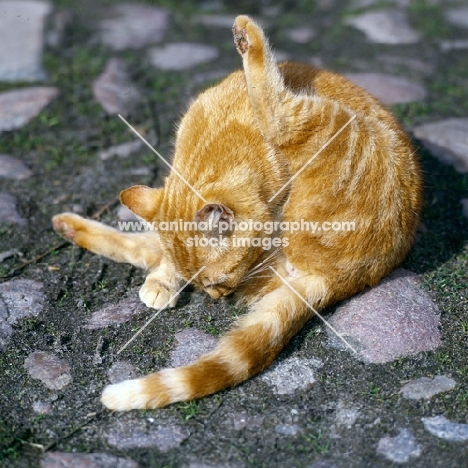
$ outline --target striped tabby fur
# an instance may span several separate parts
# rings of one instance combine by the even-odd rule
[[[267,252],[260,247],[188,247],[187,240],[200,232],[123,233],[96,222],[66,213],[53,217],[56,230],[79,246],[119,262],[127,262],[148,270],[148,276],[139,294],[149,307],[159,308],[169,300],[184,282],[205,266],[192,283],[215,298],[232,294],[249,306],[249,312],[221,339],[214,350],[188,366],[161,370],[145,377],[107,386],[101,400],[107,408],[121,411],[139,408],[157,408],[179,401],[202,397],[243,381],[267,367],[282,349],[313,315],[312,311],[268,266],[273,267],[304,298],[316,309],[321,309],[377,283],[404,259],[413,241],[421,205],[421,183],[418,165],[408,138],[391,114],[366,92],[339,75],[298,63],[285,63],[277,65],[261,28],[247,16],[238,16],[233,29],[235,42],[243,61],[243,71],[234,72],[218,85],[202,93],[191,106],[179,125],[173,167],[203,196],[207,204],[172,171],[162,188],[132,187],[122,192],[121,201],[140,217],[151,222],[233,219],[237,222],[250,219],[262,222],[308,220],[319,222],[349,220],[355,222],[356,230],[352,232],[320,231],[287,232],[288,246]],[[269,236],[253,231],[242,232],[243,237]],[[294,176],[294,180],[272,201],[268,201]]]

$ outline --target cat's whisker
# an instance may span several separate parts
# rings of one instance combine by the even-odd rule
[[[259,268],[264,265],[280,253],[280,249],[276,249],[264,260],[262,262],[255,266],[247,272],[247,274]]]
[[[244,276],[240,282],[240,284],[254,277],[259,278],[258,274],[269,269],[269,262],[274,261],[280,253],[280,249],[276,249],[266,258],[260,263],[256,265],[248,271]],[[261,276],[264,277],[266,276]]]
[[[271,276],[261,275],[263,276],[255,276],[255,279],[262,278],[271,278]],[[249,279],[251,279],[250,277]]]

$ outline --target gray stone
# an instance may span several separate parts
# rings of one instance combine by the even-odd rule
[[[312,28],[305,27],[301,28],[295,28],[287,30],[286,33],[287,37],[292,41],[297,43],[304,44],[308,43],[316,36],[316,32]]]
[[[26,359],[24,365],[32,378],[41,380],[50,390],[60,390],[67,386],[72,380],[70,373],[70,367],[67,361],[59,358],[52,354],[40,351],[37,351],[30,354]]]
[[[51,410],[51,405],[49,402],[39,401],[35,401],[32,406],[32,408],[35,413],[42,414],[49,414]]]
[[[125,62],[119,59],[114,58],[109,60],[103,73],[97,78],[93,84],[93,94],[95,98],[103,107],[106,112],[111,115],[117,114],[128,115],[134,100],[138,98],[139,94],[137,90],[132,86]],[[125,148],[118,151],[125,153]],[[129,143],[135,144],[134,141]]]
[[[135,316],[139,315],[145,308],[144,304],[136,298],[128,298],[116,304],[108,304],[101,309],[93,313],[92,315],[82,327],[86,329],[97,329],[104,328],[111,325],[118,325],[126,322],[130,320]]]
[[[126,458],[117,457],[104,453],[77,453],[51,452],[45,455],[40,462],[41,468],[125,468],[138,468],[139,464],[134,461]]]
[[[468,218],[468,198],[465,198],[461,200],[462,208],[463,215]]]
[[[19,214],[17,210],[16,203],[16,198],[8,193],[0,193],[0,223],[15,224],[25,224],[26,222]]]
[[[396,463],[407,463],[412,458],[418,458],[421,454],[421,447],[416,441],[412,433],[407,429],[400,429],[399,434],[395,437],[385,437],[380,439],[377,448],[377,453],[382,454],[387,459]]]
[[[42,64],[44,24],[47,16],[50,12],[52,7],[50,2],[44,1],[18,0],[0,1],[0,81],[37,81],[45,79],[45,73]]]
[[[168,71],[171,70],[175,71],[189,69],[203,63],[209,62],[215,59],[219,56],[219,51],[214,47],[209,45],[194,43],[171,43],[164,46],[150,49],[149,54],[149,59],[152,65],[160,69]]]
[[[177,367],[187,365],[193,362],[201,356],[213,350],[217,343],[217,339],[195,328],[188,328],[174,335],[177,342],[175,349],[170,352],[170,366]]]
[[[441,47],[442,52],[449,52],[453,50],[461,50],[468,49],[468,39],[460,39],[456,40],[448,40],[440,41],[439,43],[440,49]]]
[[[58,89],[53,87],[29,87],[3,92],[0,93],[0,132],[13,130],[24,126],[41,112],[45,106],[49,104],[52,100],[56,98],[58,94]]]
[[[346,24],[350,25],[364,32],[369,40],[376,43],[391,44],[402,44],[415,43],[420,40],[420,34],[413,29],[409,24],[406,15],[402,11],[396,10],[384,10],[380,11],[368,12],[355,16],[351,17],[346,20]]]
[[[168,15],[166,11],[158,7],[131,3],[117,5],[109,9],[100,25],[100,33],[101,41],[115,51],[119,51],[132,48],[136,49],[144,47],[148,45],[160,42],[163,38],[168,26]]]
[[[0,283],[0,294],[9,312],[8,323],[13,324],[22,319],[28,317],[33,317],[38,316],[43,309],[46,302],[46,296],[42,293],[43,284],[30,279],[14,279],[4,283]]]
[[[453,423],[442,415],[438,415],[440,416],[421,418],[426,430],[432,434],[438,437],[446,440],[459,442],[460,441],[468,441],[468,424],[457,423]]]
[[[468,6],[464,6],[464,7],[448,9],[445,13],[445,18],[451,23],[456,26],[464,28],[468,28]]]
[[[5,319],[7,312],[4,305],[0,300],[0,350],[6,347],[10,341],[13,334],[13,328]]]
[[[107,160],[115,156],[122,158],[126,158],[138,151],[144,146],[144,142],[140,139],[138,139],[110,147],[104,150],[99,153],[99,158],[102,160]]]
[[[32,280],[22,279],[14,279],[4,283],[0,283],[0,349],[7,346],[13,333],[13,325],[20,320],[24,318],[38,316],[43,309],[46,302],[46,297],[42,292],[43,284]]]
[[[188,429],[174,425],[163,426],[159,425],[155,429],[141,430],[134,428],[130,431],[120,432],[113,432],[107,436],[107,441],[109,445],[117,447],[120,449],[153,448],[157,448],[160,452],[164,453],[168,452],[177,447],[190,435]]]
[[[301,428],[296,424],[283,424],[285,425],[280,425],[276,426],[275,431],[276,432],[281,435],[287,436],[291,436],[292,437],[297,435],[301,432]]]
[[[439,393],[451,390],[456,386],[456,381],[444,375],[439,376],[435,376],[433,379],[424,377],[414,380],[406,384],[401,388],[400,392],[404,398],[409,399],[418,400],[423,398],[428,399]]]
[[[260,415],[253,415],[243,412],[241,413],[236,413],[232,415],[233,426],[235,430],[241,430],[245,428],[256,428],[262,426],[264,420],[264,416]]]
[[[27,178],[32,175],[32,171],[25,166],[23,162],[8,155],[0,154],[0,177],[3,177],[16,180],[22,180]]]
[[[130,169],[129,169],[128,173],[129,175],[142,176],[152,176],[153,174],[153,170],[149,167],[135,167]]]
[[[337,425],[346,427],[347,428],[351,428],[352,426],[357,420],[360,414],[359,408],[355,407],[349,406],[345,403],[340,401],[336,408],[335,417],[335,421]]]
[[[420,84],[402,77],[378,73],[349,73],[344,75],[359,86],[363,88],[378,99],[385,105],[392,105],[398,103],[404,103],[423,100],[427,94],[426,89]]]
[[[363,9],[365,8],[377,6],[382,3],[381,0],[353,0],[351,4],[351,8],[354,9]],[[409,6],[410,0],[387,0],[386,3],[391,3],[398,7],[405,8]]]
[[[426,74],[434,73],[434,66],[431,62],[421,60],[413,57],[405,57],[394,55],[390,55],[384,54],[379,56],[379,60],[386,64],[391,65],[395,68],[407,67],[412,70]]]
[[[313,369],[319,367],[323,364],[318,360],[293,357],[284,360],[276,362],[260,375],[260,378],[270,386],[275,394],[293,394],[299,391],[308,390],[316,381]]]
[[[357,350],[355,357],[365,362],[374,363],[390,362],[397,358],[412,355],[437,348],[440,344],[440,333],[438,329],[439,311],[427,293],[419,286],[415,274],[402,269],[398,269],[382,281],[379,285],[356,296],[338,306],[329,323],[343,338]],[[336,334],[327,327],[327,331],[329,338],[329,345],[347,351],[351,351]]]
[[[137,375],[134,366],[130,363],[126,361],[117,361],[112,365],[108,371],[109,381],[114,384],[127,380],[135,378]]]
[[[23,253],[16,249],[10,249],[10,250],[2,252],[0,252],[0,263],[1,263],[7,259],[14,257],[23,257]]]
[[[422,140],[425,146],[443,163],[451,165],[455,168],[455,170],[462,174],[468,173],[468,118],[451,118],[444,120],[420,125],[414,128],[413,132],[416,137]]]

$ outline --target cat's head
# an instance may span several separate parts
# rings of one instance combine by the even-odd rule
[[[192,282],[194,286],[205,291],[215,299],[232,293],[242,281],[248,272],[265,253],[268,243],[262,242],[263,238],[268,238],[267,234],[254,228],[249,222],[253,215],[255,219],[264,221],[269,219],[270,214],[266,212],[252,213],[252,205],[246,200],[239,204],[239,195],[223,191],[203,200],[185,187],[177,178],[172,185],[169,177],[164,188],[154,189],[144,186],[134,186],[121,192],[121,202],[135,214],[149,224],[149,229],[157,231],[154,241],[160,243],[164,255],[174,266],[177,274],[186,281],[196,275]]]

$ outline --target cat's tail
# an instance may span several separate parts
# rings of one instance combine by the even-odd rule
[[[320,278],[308,276],[290,283],[292,287],[284,285],[263,297],[259,302],[252,307],[252,311],[241,319],[236,327],[221,338],[216,348],[193,363],[184,367],[165,369],[142,378],[126,381],[105,387],[101,401],[109,409],[124,411],[132,409],[159,408],[175,402],[199,398],[237,384],[256,374],[268,366],[281,350],[314,313],[304,302],[305,299],[316,308],[324,305],[326,290],[325,284]]]

